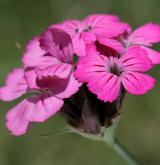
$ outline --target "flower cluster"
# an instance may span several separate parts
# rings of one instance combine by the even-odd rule
[[[80,90],[80,86],[85,85],[87,86],[90,92],[97,96],[97,100],[101,100],[105,103],[111,103],[117,100],[122,90],[123,89],[129,93],[137,95],[144,94],[155,85],[155,80],[144,72],[149,70],[156,64],[160,64],[160,52],[151,49],[150,47],[155,43],[160,43],[160,25],[152,23],[145,24],[132,32],[130,25],[121,21],[116,15],[96,14],[87,17],[83,20],[68,20],[61,23],[52,25],[40,35],[35,37],[30,40],[22,57],[23,67],[15,69],[7,76],[5,86],[0,88],[0,99],[4,101],[11,101],[18,98],[26,93],[30,93],[30,97],[26,98],[8,112],[6,116],[6,125],[13,135],[19,136],[26,133],[28,126],[33,122],[43,122],[58,112],[62,109],[66,101]]]

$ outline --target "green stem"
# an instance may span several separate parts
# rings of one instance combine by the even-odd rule
[[[138,164],[137,159],[136,161],[134,157],[133,159],[133,156],[128,152],[129,151],[125,149],[122,145],[115,141],[111,146],[126,162],[128,162],[129,165],[139,165],[139,162]]]
[[[105,142],[107,144],[122,157],[128,164],[129,165],[137,165],[141,164],[132,156],[132,154],[119,143],[117,142],[119,141],[115,140],[114,136],[114,132],[115,128],[111,128],[113,127],[105,129],[103,139]]]

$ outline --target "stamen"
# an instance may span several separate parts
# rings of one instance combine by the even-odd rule
[[[78,33],[79,31],[78,27],[77,29],[76,27],[75,32]]]
[[[92,26],[90,25],[88,26],[84,29],[83,28],[83,32],[88,32],[92,30]]]

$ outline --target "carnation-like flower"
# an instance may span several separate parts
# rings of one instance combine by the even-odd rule
[[[7,77],[5,86],[0,88],[0,99],[4,101],[12,101],[27,93],[32,95],[26,98],[7,113],[6,121],[6,125],[13,135],[22,135],[27,131],[28,125],[33,122],[43,122],[61,110],[60,114],[66,119],[70,126],[81,131],[95,134],[100,133],[101,127],[112,125],[114,119],[121,115],[119,110],[126,92],[137,95],[144,94],[154,86],[155,80],[144,72],[148,71],[153,65],[160,62],[159,56],[159,52],[154,51],[147,47],[160,41],[160,29],[159,25],[153,24],[148,24],[141,27],[131,33],[131,29],[129,25],[120,21],[119,17],[113,15],[99,14],[95,14],[87,17],[83,20],[68,20],[58,24],[54,24],[47,29],[44,33],[31,39],[28,44],[22,58],[23,66],[12,71]],[[74,60],[74,54],[81,56],[76,64]],[[83,86],[79,89],[83,82]],[[100,111],[97,110],[101,107]]]
[[[86,54],[86,44],[90,44],[92,41],[96,41],[99,37],[103,37],[104,36],[107,38],[112,38],[117,36],[123,33],[127,30],[128,31],[130,31],[130,27],[126,23],[122,23],[118,17],[114,15],[104,14],[94,14],[87,17],[83,20],[82,21],[76,20],[67,20],[60,24],[54,25],[50,28],[55,27],[57,27],[62,29],[69,33],[72,38],[73,42],[74,52],[75,53],[79,56],[85,56]]]
[[[75,74],[77,78],[80,82],[87,82],[87,85],[90,91],[98,96],[98,98],[106,102],[111,102],[115,101],[120,94],[120,89],[125,88],[125,90],[132,94],[138,95],[143,94],[144,94],[154,86],[155,82],[153,78],[148,75],[147,75],[143,73],[147,71],[152,67],[152,63],[148,57],[146,51],[141,48],[137,46],[129,48],[128,51],[123,54],[120,58],[111,56],[108,57],[100,54],[91,46],[90,50],[88,50],[88,55],[85,57],[81,57],[81,59],[79,60]]]
[[[74,78],[73,71],[73,58],[72,41],[69,35],[65,32],[61,30],[57,29],[52,29],[43,34],[41,37],[36,37],[30,41],[27,46],[26,51],[23,57],[23,61],[25,65],[24,69],[19,68],[15,70],[9,74],[6,81],[6,85],[0,89],[0,99],[6,101],[10,101],[15,99],[28,92],[32,94],[32,96],[25,99],[7,113],[6,120],[6,125],[11,132],[15,135],[21,135],[25,133],[28,127],[29,123],[34,122],[43,122],[52,116],[62,108],[64,102],[63,99],[71,96],[77,91],[81,84]],[[40,44],[45,47],[44,50],[40,47]]]
[[[129,32],[126,28],[126,32],[121,35],[120,36],[113,39],[108,39],[108,37],[104,36],[100,38],[99,37],[99,42],[104,45],[106,46],[110,46],[111,47],[120,53],[122,53],[132,46],[138,46],[145,50],[147,53],[149,58],[152,62],[154,64],[159,64],[160,62],[160,52],[154,50],[149,47],[151,47],[156,43],[160,43],[160,25],[152,23],[148,23],[138,28],[132,32],[131,31]]]

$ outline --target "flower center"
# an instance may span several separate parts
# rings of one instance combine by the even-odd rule
[[[114,65],[110,67],[110,73],[111,73],[118,76],[121,74],[121,71],[115,63]]]
[[[82,32],[88,32],[92,30],[92,26],[90,25],[88,26],[82,30],[84,31]]]
[[[109,72],[115,75],[120,76],[120,75],[122,72],[121,66],[118,64],[118,58],[111,58],[109,62],[109,67],[108,65],[109,71]]]
[[[128,36],[127,35],[125,36],[120,36],[120,38],[119,39],[121,43],[122,43],[125,48],[127,48],[131,46],[133,44],[128,40]]]

